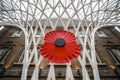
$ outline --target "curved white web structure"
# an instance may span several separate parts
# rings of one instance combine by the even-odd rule
[[[16,26],[20,28],[24,31],[25,37],[25,50],[23,68],[22,74],[21,76],[21,80],[27,80],[27,76],[28,68],[30,64],[32,58],[34,57],[35,61],[35,67],[32,75],[31,80],[38,80],[38,75],[39,67],[38,67],[41,62],[42,58],[42,56],[38,57],[37,52],[37,47],[42,38],[44,37],[46,28],[49,26],[50,27],[54,30],[58,27],[63,27],[64,30],[68,30],[69,27],[72,27],[74,29],[74,33],[75,35],[78,39],[78,41],[82,47],[82,58],[80,55],[78,58],[79,61],[82,66],[82,72],[83,80],[90,80],[90,77],[87,70],[86,65],[86,59],[87,57],[89,61],[92,68],[93,73],[94,77],[94,80],[100,80],[100,78],[96,60],[96,57],[94,43],[94,37],[95,31],[99,28],[103,26],[115,25],[119,25],[120,23],[120,1],[118,0],[0,0],[0,25],[11,25]],[[54,65],[56,64],[50,63],[50,67],[48,75],[47,80],[56,80],[55,78]],[[66,69],[66,80],[74,80],[74,77],[71,70],[70,63],[68,63]],[[35,39],[36,33],[38,28],[39,28],[41,32],[39,38]],[[80,31],[81,29],[85,33],[83,38],[81,38]],[[87,51],[87,47],[89,47],[91,52],[91,58],[89,52]],[[30,51],[30,47],[32,44],[33,48],[31,52]],[[30,56],[27,55],[31,54],[30,55]],[[33,28],[34,25],[34,30]]]

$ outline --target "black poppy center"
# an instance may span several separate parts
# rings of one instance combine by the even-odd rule
[[[59,38],[55,40],[55,44],[57,47],[61,47],[65,46],[65,40],[63,38]]]

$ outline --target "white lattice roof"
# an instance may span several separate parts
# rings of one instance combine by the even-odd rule
[[[82,21],[85,19],[91,22],[91,21],[96,23],[96,24],[100,23],[99,24],[111,23],[109,24],[115,23],[119,23],[120,21],[120,1],[118,0],[1,0],[0,3],[0,22],[3,23],[15,23],[19,24],[27,20],[30,21],[34,19],[38,20],[41,19],[48,19],[46,20],[57,19],[55,20],[59,19],[62,22],[61,20],[64,19],[73,19],[77,20]]]

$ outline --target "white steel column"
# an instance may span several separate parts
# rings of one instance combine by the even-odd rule
[[[73,73],[72,74],[71,64],[69,63],[67,64],[66,73],[66,79],[64,80],[74,80]]]
[[[92,51],[91,49],[92,60],[93,64],[94,62],[93,69],[94,79],[96,80],[100,80],[100,78],[97,64],[96,55],[97,57],[95,50],[95,42],[94,35],[95,37],[95,32],[93,31],[91,40],[91,44],[92,48],[91,47]]]
[[[23,67],[22,71],[21,80],[27,80],[28,66],[27,68],[28,55],[28,43],[29,45],[27,37],[28,37],[28,36],[27,32],[23,32],[25,33],[25,52],[23,62]]]
[[[78,59],[82,67],[82,69],[85,69],[83,70],[82,71],[82,75],[84,75],[82,80],[86,80],[84,79],[89,80],[90,80],[90,79],[89,75],[85,66],[85,64],[79,55]]]
[[[54,67],[54,63],[50,63],[50,68],[48,74],[47,80],[56,80],[55,77],[55,72]]]
[[[39,70],[39,66],[43,58],[40,54],[40,57],[38,61],[39,62],[36,62],[35,68],[33,72],[33,74],[31,80],[39,80],[38,77],[39,72],[38,74]]]

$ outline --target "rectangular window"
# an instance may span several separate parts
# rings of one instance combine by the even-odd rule
[[[98,52],[95,50],[96,57],[97,63],[101,63],[99,64],[103,63],[104,63],[104,62]],[[88,51],[90,55],[90,58],[92,56],[90,50],[88,48]],[[86,59],[87,63],[89,63],[88,59],[87,61]]]
[[[20,29],[16,30],[11,36],[12,37],[20,37],[22,33],[22,30]]]
[[[23,63],[25,51],[24,47],[22,51],[22,52],[17,62],[15,63]],[[33,64],[35,63],[34,56],[33,54],[33,57],[31,61],[32,65]],[[32,49],[29,50],[29,56],[28,54],[29,58],[31,53],[32,53]],[[38,50],[38,57],[39,55],[39,48]]]
[[[22,63],[23,62],[24,52],[25,54],[24,50],[25,49],[23,49],[21,54],[17,62],[18,63]]]
[[[120,48],[107,48],[108,52],[115,62],[116,63],[118,63],[119,65],[120,61]]]
[[[99,37],[109,37],[101,30],[99,30],[96,32]]]
[[[97,62],[100,63],[104,63],[103,59],[102,58],[99,54],[97,50],[96,52]]]
[[[4,49],[0,49],[0,63],[5,63],[5,61],[8,55],[11,51],[13,49],[9,48],[2,48]]]
[[[41,33],[41,30],[38,29],[36,33],[36,36],[34,37],[39,37]]]

